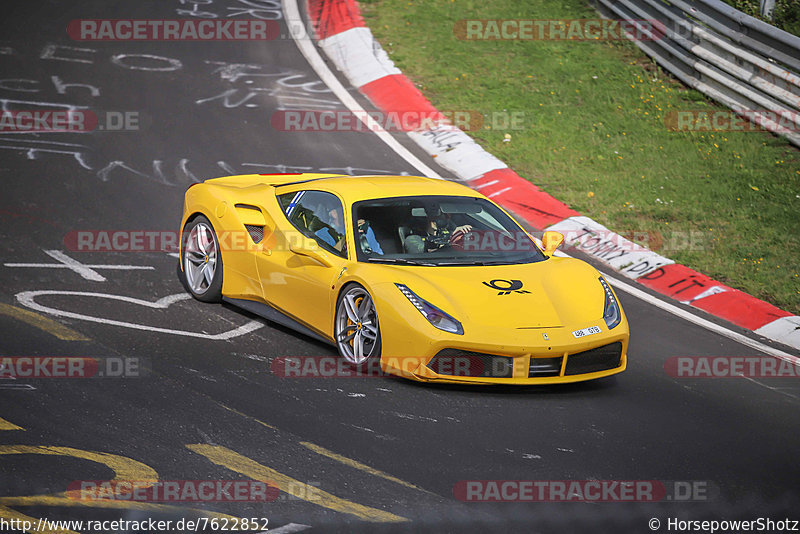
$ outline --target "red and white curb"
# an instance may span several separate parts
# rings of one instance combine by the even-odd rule
[[[446,124],[422,131],[406,131],[408,136],[443,167],[468,185],[522,217],[536,228],[561,232],[565,235],[566,243],[597,259],[625,276],[674,299],[703,310],[772,340],[800,349],[800,318],[752,296],[723,284],[634,243],[575,211],[521,177],[503,162],[485,150],[463,131]],[[308,15],[314,27],[318,46],[354,87],[384,113],[439,113],[436,109],[394,64],[366,26],[356,0],[306,0]]]

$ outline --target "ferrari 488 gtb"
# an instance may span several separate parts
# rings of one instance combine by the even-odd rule
[[[593,379],[624,371],[629,332],[624,312],[608,282],[591,265],[573,258],[552,256],[564,237],[554,231],[544,233],[541,249],[521,226],[492,201],[463,185],[443,180],[404,176],[345,176],[325,174],[239,175],[208,180],[187,189],[181,226],[181,277],[192,295],[205,303],[223,300],[337,346],[340,356],[357,370],[372,366],[385,372],[417,380],[488,384],[562,383]]]

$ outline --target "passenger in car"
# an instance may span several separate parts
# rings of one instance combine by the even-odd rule
[[[373,230],[370,226],[369,222],[364,219],[358,219],[357,223],[358,229],[358,236],[362,251],[367,254],[374,254],[383,255],[384,253],[381,246],[378,241]]]
[[[323,207],[319,210],[323,215],[322,228],[316,229],[314,235],[318,237],[339,251],[342,251],[345,243],[344,234],[344,227],[340,210],[337,206]]]

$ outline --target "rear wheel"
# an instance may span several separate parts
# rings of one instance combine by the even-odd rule
[[[221,300],[222,280],[223,276],[222,261],[218,239],[209,220],[201,215],[196,218],[185,227],[182,236],[182,256],[181,260],[186,287],[195,298],[204,302],[217,302]]]
[[[338,300],[335,321],[335,338],[338,349],[342,357],[350,364],[355,367],[365,367],[370,360],[379,359],[381,351],[381,340],[377,312],[372,299],[368,292],[362,286],[354,284],[345,289],[340,295]]]

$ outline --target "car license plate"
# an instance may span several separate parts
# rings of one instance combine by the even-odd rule
[[[572,332],[572,335],[576,338],[581,338],[590,335],[601,333],[602,331],[599,326],[593,326],[578,330]]]

